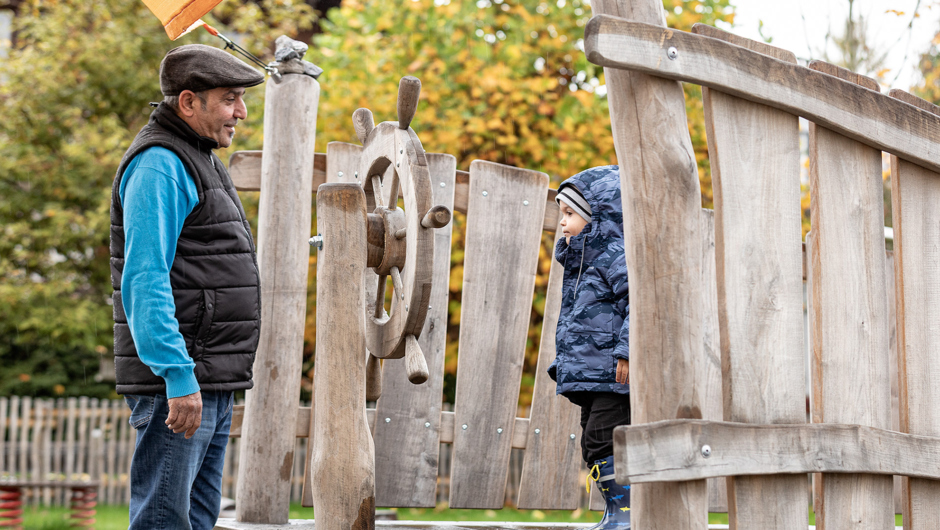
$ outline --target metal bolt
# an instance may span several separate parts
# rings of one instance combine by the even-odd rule
[[[358,179],[358,172],[355,172],[354,176]]]
[[[314,236],[309,239],[309,244],[315,247],[319,250],[322,250],[323,246],[323,239],[322,235],[318,234],[317,236]]]
[[[406,313],[409,309],[407,305],[406,304],[405,308]]]
[[[488,194],[488,192],[487,191],[483,191],[482,194],[483,196],[487,196]]]
[[[400,148],[400,154],[403,154],[403,149]]]
[[[702,455],[704,458],[708,458],[711,454],[711,450],[710,446],[706,444],[707,445],[703,445],[701,451]]]
[[[524,206],[528,206],[529,205],[529,201],[528,200],[524,200],[523,203]]]
[[[540,434],[540,429],[535,429],[535,434]]]
[[[463,430],[465,430],[469,427],[468,426],[467,424],[463,424],[462,427]]]
[[[502,428],[498,428],[497,431],[498,434],[502,434],[503,430]]]
[[[400,167],[400,162],[396,162],[396,167]]]
[[[433,308],[431,306],[428,306],[428,311],[429,311]]]
[[[574,440],[576,437],[576,435],[574,434],[570,434],[570,439]]]
[[[385,420],[386,423],[390,423],[391,419],[388,417],[386,417]]]
[[[669,47],[667,51],[667,56],[670,60],[674,60],[676,59],[678,55],[678,51],[676,47]]]
[[[431,423],[429,422],[425,422],[425,426],[426,428],[430,428],[431,427]]]
[[[338,172],[338,177],[341,178],[344,176],[344,173],[341,171]]]
[[[441,182],[440,185],[440,187],[445,188],[446,186],[447,185],[443,182]]]

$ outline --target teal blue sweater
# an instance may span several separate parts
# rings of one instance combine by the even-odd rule
[[[199,202],[195,183],[176,154],[162,147],[151,147],[134,158],[125,171],[119,194],[124,213],[125,263],[121,285],[122,298],[129,326],[140,360],[166,381],[167,398],[189,395],[200,391],[194,372],[195,363],[189,355],[175,315],[176,311],[169,275],[176,253],[177,242],[185,220]]]

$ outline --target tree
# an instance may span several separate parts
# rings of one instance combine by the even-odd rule
[[[201,31],[174,43],[168,40],[159,22],[139,0],[92,1],[23,1],[13,23],[17,40],[7,59],[0,63],[0,202],[0,331],[0,395],[14,394],[44,396],[75,395],[107,396],[113,392],[111,384],[95,382],[101,357],[112,355],[112,312],[108,246],[110,185],[122,154],[150,114],[149,101],[159,100],[158,66],[167,49],[194,41],[218,45],[218,40]],[[312,20],[309,6],[284,8],[276,1],[251,2],[229,1],[219,14],[241,29],[246,45],[256,50],[282,32],[295,32],[301,27],[292,16],[299,13],[307,28]],[[247,129],[260,130],[261,114],[255,99]],[[257,147],[258,132],[239,138],[239,145]],[[253,25],[261,17],[266,24]]]

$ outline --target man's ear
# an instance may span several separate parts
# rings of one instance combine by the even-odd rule
[[[179,110],[182,115],[186,117],[192,117],[195,113],[195,107],[198,98],[195,93],[189,90],[183,90],[179,96]]]

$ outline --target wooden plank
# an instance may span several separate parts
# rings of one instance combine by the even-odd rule
[[[258,222],[258,261],[261,279],[261,332],[254,368],[254,388],[246,392],[245,420],[242,429],[242,461],[239,465],[237,511],[238,520],[281,525],[288,520],[290,496],[290,472],[294,449],[295,413],[299,393],[307,297],[310,248],[308,242],[312,218],[312,173],[308,168],[313,167],[317,112],[320,90],[317,80],[305,75],[286,75],[281,83],[271,83],[266,86],[264,121],[266,155],[262,159],[262,175]]]
[[[315,433],[310,469],[315,487],[313,494],[317,522],[328,528],[366,529],[374,518],[374,448],[365,413],[365,316],[363,310],[363,283],[361,273],[367,264],[366,219],[366,197],[358,184],[325,184],[317,198],[317,231],[323,235],[323,248],[318,250],[317,271],[317,364],[314,387],[315,415]]]
[[[86,461],[88,433],[89,398],[85,396],[78,397],[78,424],[76,446],[76,457],[74,467],[74,473],[80,474],[86,471]]]
[[[703,419],[719,421],[723,419],[723,408],[720,333],[718,318],[718,299],[715,250],[715,218],[713,210],[701,209],[702,246],[702,281],[703,355],[704,384],[702,400]],[[726,483],[725,479],[709,479],[707,483],[709,512],[728,513],[728,504]]]
[[[110,409],[110,400],[106,399],[100,399],[97,406],[94,411],[94,427],[91,433],[92,456],[94,465],[90,467],[90,472],[92,479],[106,485],[107,478],[106,459],[106,447],[105,440],[109,409]],[[99,490],[99,495],[104,495],[104,491]]]
[[[262,150],[246,150],[233,152],[228,163],[230,176],[237,190],[245,192],[257,192],[261,190]],[[326,175],[327,157],[326,153],[314,153],[312,177],[312,187],[315,191],[319,185],[327,181]]]
[[[897,312],[900,430],[917,435],[940,436],[940,409],[936,406],[940,398],[940,358],[936,353],[940,344],[940,329],[937,325],[940,308],[940,250],[936,243],[940,238],[940,213],[936,206],[940,197],[940,175],[892,155],[891,160],[892,208],[894,235],[896,306]],[[904,478],[902,494],[905,528],[912,529],[932,528],[940,518],[940,481]],[[901,91],[891,91],[893,97],[940,115],[940,108]]]
[[[26,396],[21,399],[19,441],[19,450],[18,455],[19,459],[18,470],[20,476],[24,479],[34,479],[30,465],[29,458],[30,453],[29,448],[29,442],[30,432],[32,428],[32,397]]]
[[[7,451],[7,467],[4,469],[8,470],[13,477],[24,478],[19,476],[18,453],[17,443],[20,423],[19,416],[21,404],[19,396],[11,396],[10,401],[9,424],[8,439],[9,443]]]
[[[814,421],[860,425],[890,429],[890,397],[885,256],[881,152],[819,125],[810,123],[810,189],[814,239],[813,254],[813,365]],[[887,527],[893,522],[893,481],[892,477],[823,474],[821,478],[822,495],[818,500],[817,522],[834,527],[853,521],[864,526]]]
[[[691,480],[738,475],[799,474],[805,492],[805,473],[820,472],[829,480],[832,475],[845,477],[860,473],[876,475],[891,485],[891,475],[898,474],[921,478],[940,479],[940,439],[857,425],[828,423],[764,425],[700,420],[667,420],[648,424],[616,427],[614,432],[615,454],[615,471],[618,482],[638,484],[661,481]],[[841,526],[852,519],[827,520],[827,525]],[[890,508],[884,511],[893,520],[893,514]],[[881,529],[888,525],[872,525]],[[707,445],[709,456],[704,456]]]
[[[477,160],[472,163],[467,222],[459,347],[455,409],[456,430],[451,471],[450,507],[500,509],[504,502],[512,435],[522,372],[549,177],[543,173]]]
[[[800,116],[869,146],[895,154],[934,171],[940,171],[940,118],[883,94],[830,75],[776,59],[720,40],[653,25],[604,16],[595,16],[587,25],[585,31],[585,51],[589,61],[608,68],[629,69],[669,79],[698,84]],[[677,51],[674,59],[669,59],[668,52],[673,48]]]
[[[705,119],[715,202],[715,246],[722,369],[723,415],[727,421],[762,424],[805,422],[805,391],[803,327],[799,125],[797,116],[703,87]],[[808,525],[805,477],[787,476],[762,478],[745,476],[726,480],[730,525],[743,528],[788,529]],[[775,53],[795,65],[796,57],[782,51]],[[710,36],[730,40],[725,32],[710,30]],[[773,47],[756,42],[751,46],[766,50]],[[767,495],[774,497],[774,503],[767,503]]]
[[[121,471],[119,465],[119,447],[121,440],[119,436],[120,432],[119,428],[121,423],[121,409],[126,406],[122,400],[111,400],[111,408],[109,416],[108,437],[107,441],[108,445],[107,453],[108,463],[108,468],[107,499],[110,504],[118,504],[119,492],[119,478]]]
[[[66,404],[67,402],[65,398],[58,398],[55,403],[55,417],[56,421],[55,432],[55,440],[53,443],[53,457],[51,471],[55,476],[63,480],[68,480],[67,476],[64,471],[65,467],[65,448]],[[65,495],[64,488],[59,488],[54,491],[54,504],[60,506],[65,504]]]
[[[894,255],[893,251],[886,251],[886,288],[888,304],[889,352],[889,379],[891,386],[891,429],[900,432],[899,390],[899,379],[897,345],[897,305],[895,287],[895,276]],[[902,499],[902,476],[894,476],[893,493],[895,514],[903,514]]]
[[[538,428],[541,434],[532,436],[533,443],[525,452],[523,462],[517,508],[522,509],[577,509],[580,501],[580,479],[579,472],[582,467],[580,444],[580,409],[563,396],[556,394],[556,383],[548,376],[547,369],[556,357],[555,333],[561,308],[562,286],[564,266],[552,257],[547,288],[539,350],[530,417],[530,433]],[[555,229],[554,243],[563,236],[561,230]]]
[[[676,82],[635,72],[605,68],[613,136],[621,175],[626,257],[630,278],[631,319],[630,350],[643,353],[631,359],[631,405],[634,424],[668,419],[702,417],[702,374],[701,262],[700,187],[689,133],[682,87]],[[707,485],[705,481],[643,485],[631,490],[632,522],[638,528],[681,530],[707,528]],[[649,24],[664,25],[661,0],[604,0],[591,3],[595,15],[612,15]],[[661,35],[664,28],[654,26]]]
[[[51,399],[44,399],[43,403],[44,417],[41,444],[41,468],[40,475],[44,480],[48,480],[52,471],[52,467],[54,455],[53,438],[53,433],[55,425],[55,402]],[[47,487],[42,490],[42,499],[43,505],[47,506],[51,505],[53,489]]]
[[[383,393],[376,406],[377,421],[374,427],[376,479],[376,506],[401,507],[435,507],[440,444],[441,395],[443,390],[444,362],[447,337],[448,302],[453,222],[434,231],[433,279],[428,314],[418,342],[424,354],[429,373],[429,380],[420,386],[408,382],[405,362],[385,360],[382,375]],[[452,155],[426,153],[433,204],[453,209],[456,161]],[[370,289],[366,296],[374,296],[374,292]]]
[[[29,464],[30,478],[35,481],[43,480],[42,469],[42,445],[44,426],[44,404],[42,399],[35,399],[33,402],[32,415],[30,422],[30,429],[31,433],[29,437]],[[41,502],[41,493],[38,487],[33,487],[31,493],[30,503],[38,506]]]

